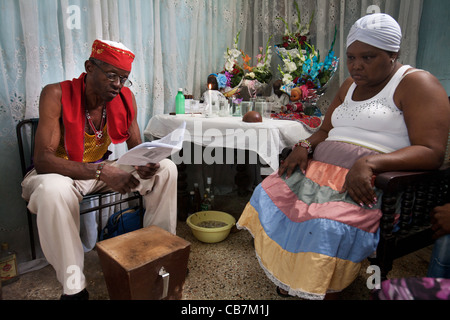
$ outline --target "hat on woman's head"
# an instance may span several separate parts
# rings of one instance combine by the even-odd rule
[[[133,61],[135,56],[131,50],[121,43],[112,41],[102,40],[96,39],[92,46],[92,50],[90,58],[94,58],[114,66],[115,67],[127,71],[131,71]]]
[[[380,49],[392,52],[399,52],[402,38],[402,34],[400,26],[397,21],[387,14],[379,13],[367,15],[356,21],[352,27],[347,38],[347,49],[354,41],[359,41],[370,45]]]

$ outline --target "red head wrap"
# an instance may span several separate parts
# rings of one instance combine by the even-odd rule
[[[126,47],[121,43],[109,41],[101,40],[95,40],[92,46],[92,52],[90,57],[94,58],[109,64],[117,68],[130,72],[132,67],[132,63],[134,59],[135,55]]]

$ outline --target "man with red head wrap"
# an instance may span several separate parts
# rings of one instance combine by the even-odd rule
[[[64,287],[61,299],[88,299],[83,272],[84,252],[79,233],[80,220],[79,209],[79,202],[87,194],[112,190],[125,194],[134,191],[140,192],[144,197],[145,213],[143,226],[156,225],[174,234],[176,230],[176,214],[177,168],[168,158],[160,162],[137,167],[119,165],[113,161],[107,160],[109,154],[108,147],[111,143],[115,144],[126,142],[129,149],[141,144],[141,136],[136,117],[137,108],[134,96],[129,87],[132,82],[128,79],[135,55],[121,43],[101,40],[94,40],[91,56],[85,63],[85,72],[76,79],[48,85],[42,90],[39,107],[39,122],[35,140],[34,169],[29,172],[22,183],[23,191],[23,198],[29,202],[28,207],[36,215],[41,246],[46,259],[55,269],[58,279]],[[81,274],[76,286],[68,282],[76,265]]]

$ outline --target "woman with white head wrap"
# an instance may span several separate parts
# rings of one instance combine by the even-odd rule
[[[390,16],[386,14],[371,14],[373,15],[368,15],[358,20],[352,27],[347,38],[347,48],[356,41],[359,41],[373,46],[380,49],[391,52],[399,52],[401,43],[402,35],[401,29],[398,23]]]
[[[445,90],[433,75],[400,64],[397,60],[401,42],[401,30],[393,18],[384,14],[376,14],[360,18],[348,34],[347,63],[350,76],[342,85],[328,109],[321,128],[307,139],[299,141],[293,148],[289,156],[282,162],[278,171],[265,179],[255,190],[251,199],[238,221],[238,227],[248,229],[254,237],[256,253],[262,267],[268,276],[278,287],[279,291],[309,299],[324,299],[327,294],[344,290],[359,275],[360,263],[376,250],[378,243],[378,232],[381,213],[379,199],[382,193],[371,185],[373,176],[386,171],[436,169],[441,165],[444,157],[450,122],[449,106]]]

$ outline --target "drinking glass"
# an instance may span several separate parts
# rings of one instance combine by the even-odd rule
[[[229,106],[227,101],[220,101],[219,104],[219,115],[220,117],[224,117],[228,116],[230,111],[229,110]]]
[[[247,112],[252,111],[253,111],[253,102],[251,101],[242,101],[241,104],[241,109],[242,115],[245,115]]]
[[[239,100],[238,100],[231,98],[230,99],[230,115],[237,117],[243,116],[242,115]]]
[[[191,115],[194,116],[194,114],[199,113],[199,100],[195,100],[193,98],[190,102],[190,107]]]

